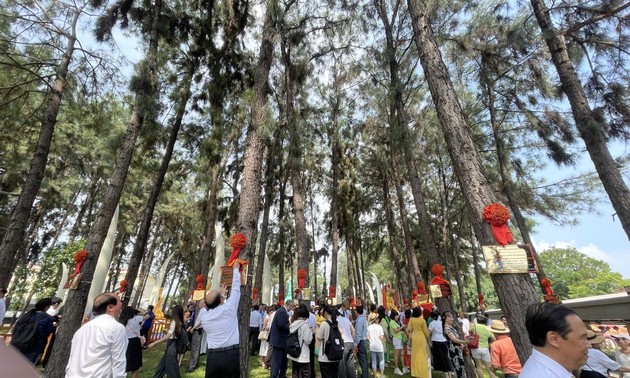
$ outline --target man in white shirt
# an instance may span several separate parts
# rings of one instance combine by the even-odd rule
[[[203,348],[205,354],[205,349],[207,345],[202,347],[202,342],[204,338],[204,334],[203,330],[200,325],[201,313],[208,311],[205,305],[205,301],[197,301],[196,306],[197,306],[194,317],[194,322],[193,327],[187,331],[192,334],[191,347],[189,357],[189,364],[187,368],[186,367],[186,372],[192,372],[197,368],[200,354]]]
[[[528,307],[525,320],[530,342],[534,347],[532,354],[526,362],[519,377],[526,378],[554,377],[561,378],[572,378],[572,372],[583,366],[588,357],[589,344],[587,338],[587,329],[583,322],[573,310],[561,305],[546,302],[533,304]]]
[[[122,378],[126,377],[126,351],[128,342],[125,327],[117,321],[122,309],[122,303],[116,293],[104,293],[95,298],[92,311],[94,318],[79,329],[73,337],[69,360],[66,370],[66,378],[103,377]]]
[[[200,324],[207,335],[207,352],[206,377],[240,378],[239,363],[239,335],[237,310],[240,298],[240,265],[237,260],[233,266],[233,275],[230,297],[225,299],[227,288],[223,286],[221,292],[212,289],[206,296],[205,300],[207,311],[200,313]]]
[[[356,378],[356,371],[354,355],[354,351],[355,347],[354,342],[354,337],[355,333],[354,328],[350,320],[344,316],[338,316],[336,319],[338,323],[338,327],[341,333],[342,338],[344,342],[344,351],[342,360],[339,365],[339,377],[343,378],[347,377],[352,378]]]
[[[463,333],[466,337],[469,336],[470,328],[470,322],[465,312],[460,312],[459,315],[460,319],[459,320],[461,324]]]
[[[250,356],[256,356],[260,347],[258,337],[262,323],[263,318],[260,313],[258,305],[254,305],[252,310],[250,314],[250,341],[249,345],[250,349]]]
[[[588,329],[586,337],[592,348],[588,349],[588,358],[585,364],[582,368],[582,372],[581,376],[587,376],[587,372],[595,372],[600,374],[604,377],[608,377],[610,372],[614,372],[618,371],[623,372],[630,372],[630,368],[626,367],[622,367],[614,360],[610,358],[600,350],[601,344],[606,340],[603,336]]]
[[[6,310],[5,296],[7,292],[8,291],[4,288],[0,288],[0,327],[3,323],[3,320],[5,316]]]

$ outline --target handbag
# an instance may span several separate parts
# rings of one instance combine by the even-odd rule
[[[476,349],[478,348],[479,340],[479,336],[476,332],[476,327],[477,326],[473,327],[473,331],[471,333],[467,346],[470,349]]]
[[[258,340],[264,341],[268,339],[269,331],[267,330],[262,330],[264,331],[260,331],[258,336]]]

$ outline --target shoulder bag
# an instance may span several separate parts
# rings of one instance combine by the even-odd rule
[[[476,332],[476,325],[472,328],[469,340],[467,344],[467,347],[470,349],[476,349],[478,348],[479,340],[479,336]]]

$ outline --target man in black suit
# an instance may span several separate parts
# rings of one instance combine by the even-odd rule
[[[269,342],[273,349],[271,368],[271,378],[286,378],[287,362],[286,340],[289,334],[289,313],[293,308],[293,303],[291,300],[287,300],[284,305],[279,308],[275,313],[273,319],[270,329],[269,338]]]

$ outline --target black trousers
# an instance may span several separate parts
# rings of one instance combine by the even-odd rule
[[[310,367],[309,363],[302,363],[294,361],[292,361],[292,378],[315,378],[315,376],[310,374]]]
[[[314,334],[312,340],[309,346],[309,353],[310,361],[309,359],[310,371],[310,376],[314,378],[316,376],[315,373],[315,347],[316,339]]]
[[[260,348],[260,342],[258,338],[260,331],[261,330],[257,327],[250,327],[250,335],[249,348],[249,352],[250,356],[254,356],[257,355]]]
[[[177,356],[176,344],[174,340],[168,340],[167,347],[164,354],[158,364],[154,373],[153,378],[163,378],[165,374],[167,378],[180,378],[180,371]]]
[[[239,357],[239,346],[235,344],[234,348],[220,351],[214,351],[211,349],[207,349],[207,361],[205,378],[240,378]]]
[[[145,347],[148,345],[149,341],[149,333],[151,328],[141,328],[140,333],[141,336],[145,337],[145,343],[141,346]]]
[[[333,362],[323,362],[319,361],[321,377],[324,378],[338,378],[339,374],[339,361]]]
[[[273,349],[271,367],[271,378],[285,378],[288,365],[287,356],[286,358],[287,353],[286,348],[280,348],[274,346]]]

